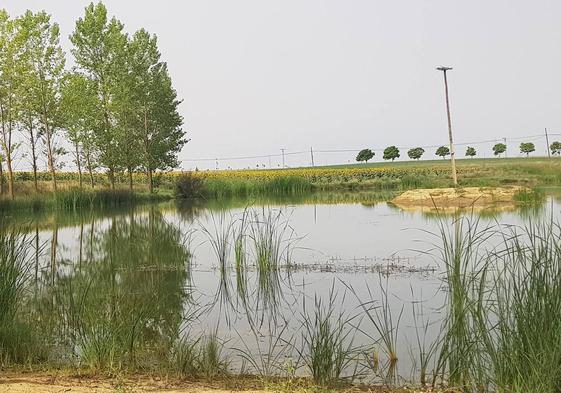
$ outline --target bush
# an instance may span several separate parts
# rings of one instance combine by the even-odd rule
[[[193,198],[200,197],[202,193],[203,183],[202,179],[191,172],[185,172],[180,175],[177,179],[175,183],[175,193],[176,197],[181,198]]]

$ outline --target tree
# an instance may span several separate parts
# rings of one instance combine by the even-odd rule
[[[359,162],[363,162],[363,161],[367,163],[368,161],[374,157],[375,153],[370,149],[364,149],[360,151],[356,157],[356,161]]]
[[[476,156],[477,153],[475,148],[471,147],[467,147],[465,155],[466,156],[473,158],[472,157]]]
[[[400,153],[398,148],[395,146],[390,146],[383,150],[383,159],[387,160],[391,159],[393,161],[397,158],[401,157],[400,156]]]
[[[182,129],[183,119],[179,113],[178,107],[181,103],[174,88],[165,63],[160,61],[160,54],[157,47],[157,39],[155,35],[151,35],[142,29],[135,33],[130,43],[127,53],[132,78],[131,94],[133,101],[131,108],[135,110],[134,121],[134,128],[138,134],[142,149],[142,165],[147,173],[149,190],[153,192],[153,184],[152,175],[155,170],[164,170],[178,166],[177,155],[186,142],[185,133]]]
[[[557,141],[554,141],[550,146],[550,148],[552,155],[561,155],[561,142]]]
[[[409,158],[419,160],[424,153],[425,151],[424,149],[420,147],[416,147],[416,148],[409,149],[407,153],[409,157]]]
[[[17,29],[14,21],[10,19],[6,11],[0,9],[0,146],[5,159],[8,172],[8,190],[10,198],[14,198],[13,156],[17,145],[13,139],[18,117],[18,95],[17,95],[21,74],[19,57],[21,56],[21,37],[17,35]]]
[[[24,15],[16,20],[18,32],[22,37],[23,45],[22,66],[26,69],[25,78],[28,91],[26,101],[30,103],[32,117],[34,112],[38,120],[46,151],[48,167],[51,174],[52,188],[55,193],[57,189],[56,177],[57,157],[63,153],[63,149],[56,145],[56,136],[60,126],[60,88],[65,62],[65,57],[59,42],[60,35],[58,23],[51,23],[49,15],[43,11],[35,14],[28,10]],[[29,123],[30,129],[34,126]]]
[[[494,145],[492,149],[494,153],[494,155],[499,156],[507,150],[507,146],[505,144],[501,143],[498,143]]]
[[[527,156],[528,157],[530,153],[535,151],[535,147],[534,143],[530,142],[522,142],[520,145],[520,151],[521,153],[525,153]]]
[[[61,102],[62,122],[66,131],[67,138],[73,144],[73,153],[79,176],[79,183],[82,188],[82,167],[84,163],[89,174],[91,186],[94,189],[94,179],[93,175],[94,163],[94,152],[95,148],[94,139],[94,131],[97,125],[96,120],[96,114],[99,110],[97,105],[99,102],[95,94],[95,88],[92,82],[82,74],[74,72],[75,73],[67,73],[64,77],[61,90]]]
[[[100,163],[108,169],[108,173],[112,188],[115,188],[115,174],[121,165],[121,151],[122,145],[118,144],[115,132],[115,122],[117,117],[113,108],[115,89],[119,88],[119,75],[124,75],[123,60],[126,53],[127,36],[123,32],[123,24],[114,18],[108,20],[106,7],[101,3],[94,5],[93,3],[86,7],[84,17],[78,19],[74,31],[70,37],[73,47],[72,51],[77,65],[93,83],[96,99],[99,101],[97,105],[96,122],[97,126],[94,133],[94,141]]]
[[[450,150],[448,147],[444,146],[439,146],[441,147],[438,147],[435,154],[438,156],[441,156],[444,160],[447,155],[450,155]]]

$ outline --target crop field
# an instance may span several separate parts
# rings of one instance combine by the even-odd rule
[[[342,189],[398,190],[403,189],[445,187],[451,186],[451,172],[449,160],[432,160],[416,162],[412,161],[297,168],[249,170],[219,170],[190,172],[194,177],[202,180],[207,195],[221,196],[257,193],[259,194],[300,191]],[[460,186],[485,186],[522,185],[531,187],[561,184],[561,158],[540,158],[529,158],[462,159],[457,161],[458,174]],[[154,183],[159,192],[173,191],[177,179],[186,172],[176,171],[155,173]],[[33,190],[33,174],[28,172],[16,172],[14,178],[16,190],[21,194],[30,194]],[[78,174],[74,172],[59,172],[56,179],[63,189],[78,188]],[[39,191],[44,192],[50,191],[50,174],[42,171],[38,175]],[[136,173],[133,176],[133,186],[136,191],[146,191],[146,174]],[[110,188],[109,178],[105,173],[99,172],[94,175],[95,188]],[[127,174],[117,174],[117,186],[121,188],[129,187]],[[85,189],[91,187],[88,179],[84,179],[83,185]],[[4,175],[4,182],[8,181]]]

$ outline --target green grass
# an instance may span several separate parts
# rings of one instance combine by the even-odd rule
[[[325,303],[319,298],[314,298],[314,308],[307,313],[305,307],[302,316],[303,330],[301,348],[297,349],[314,382],[319,386],[328,387],[340,384],[344,379],[352,381],[354,374],[345,376],[345,372],[349,373],[349,367],[356,357],[357,351],[353,343],[357,330],[353,326],[353,321],[357,316],[349,316],[343,311],[336,312],[335,305],[338,300],[333,286],[329,297]]]
[[[251,197],[267,195],[301,195],[309,193],[312,189],[311,183],[305,179],[292,176],[287,177],[282,177],[261,181],[232,178],[209,178],[204,180],[201,193],[206,198]]]
[[[78,188],[60,191],[55,194],[50,193],[44,194],[32,194],[28,196],[19,196],[14,199],[4,198],[0,198],[0,213],[7,213],[13,211],[28,211],[35,212],[47,210],[56,211],[75,211],[81,209],[104,209],[121,206],[128,205],[169,200],[172,196],[169,194],[152,194],[135,192],[124,189],[111,190],[105,189],[92,191],[88,190],[82,190]]]
[[[439,357],[440,375],[451,385],[464,391],[521,393],[526,392],[555,393],[561,385],[561,256],[561,226],[551,221],[532,223],[520,228],[480,227],[478,221],[458,221],[452,231],[443,231],[442,258],[446,265],[448,289],[447,311],[444,327],[445,332]],[[491,239],[495,239],[493,248],[487,241]]]
[[[32,324],[23,315],[22,310],[25,306],[25,292],[30,279],[31,257],[30,250],[34,247],[31,238],[14,229],[7,231],[0,231],[0,365],[4,365],[16,363],[22,364],[35,363],[46,360],[46,342],[41,339],[42,335],[39,331],[40,327]],[[0,220],[0,228],[3,227],[1,218]]]

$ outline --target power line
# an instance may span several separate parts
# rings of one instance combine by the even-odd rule
[[[184,159],[180,161],[184,162],[227,161],[231,161],[266,158],[270,160],[272,158],[279,158],[284,156],[295,155],[327,153],[357,153],[363,149],[330,149],[316,150],[311,148],[310,150],[303,150],[290,152],[285,149],[281,149],[281,153],[279,153],[256,155],[206,158],[208,157]],[[494,143],[505,140],[512,141],[531,139],[535,140],[538,139],[545,138],[545,134],[535,134],[526,136],[506,138],[499,138],[467,142],[454,142],[454,145],[459,146],[464,146],[477,145],[489,143]],[[422,145],[414,147],[420,147],[426,149],[437,148],[443,145]],[[401,150],[405,150],[412,147],[410,146],[396,146]],[[549,136],[561,136],[561,133],[548,133]],[[383,152],[383,147],[378,149],[370,149],[376,152]]]

